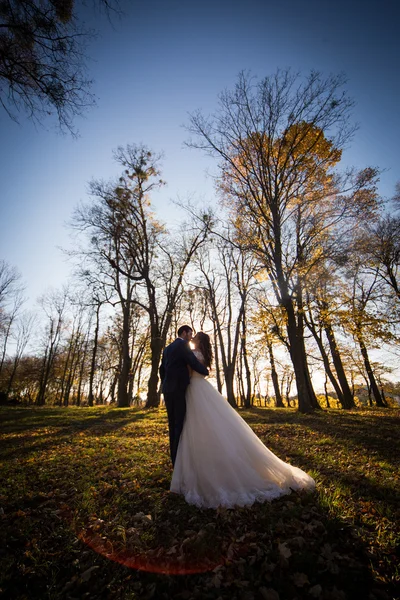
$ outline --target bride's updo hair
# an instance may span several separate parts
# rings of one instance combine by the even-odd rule
[[[213,356],[212,348],[209,335],[205,333],[200,331],[196,335],[193,341],[195,342],[196,349],[197,349],[203,354],[205,361],[205,365],[208,369],[211,367]]]

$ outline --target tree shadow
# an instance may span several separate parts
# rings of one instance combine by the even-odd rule
[[[136,423],[147,421],[151,413],[138,409],[132,408],[127,410],[115,408],[105,410],[103,414],[98,412],[91,414],[87,410],[79,415],[79,409],[72,409],[75,413],[74,415],[70,409],[46,408],[27,409],[23,408],[11,408],[0,410],[1,420],[0,431],[10,437],[2,440],[0,454],[3,459],[19,458],[31,453],[51,450],[61,443],[69,443],[74,435],[84,433],[89,436],[105,435],[110,434]],[[139,431],[136,436],[141,437]],[[126,433],[131,436],[131,431]],[[64,411],[68,411],[67,416]]]
[[[389,409],[375,410],[370,414],[366,411],[360,414],[354,411],[349,412],[340,410],[336,411],[322,411],[304,415],[294,411],[253,408],[245,413],[245,417],[248,424],[257,428],[261,435],[270,434],[272,425],[296,425],[302,428],[331,437],[336,444],[342,442],[344,447],[348,448],[349,442],[355,446],[363,448],[368,451],[391,463],[400,459],[400,437],[397,433],[400,429],[400,413],[398,409]],[[309,444],[313,443],[312,437]],[[289,432],[284,434],[291,436]]]
[[[321,484],[315,494],[293,493],[272,502],[234,509],[200,509],[187,505],[183,498],[163,490],[158,495],[152,494],[154,486],[160,487],[160,480],[141,482],[141,488],[123,487],[127,480],[121,466],[118,473],[105,469],[96,455],[89,455],[87,471],[91,474],[88,484],[98,486],[100,479],[111,485],[94,490],[108,512],[108,522],[95,518],[99,513],[83,503],[83,497],[68,496],[68,491],[75,483],[76,469],[65,470],[62,459],[56,466],[66,493],[49,497],[44,492],[59,486],[50,479],[47,488],[32,498],[35,480],[31,478],[28,484],[29,494],[20,497],[21,504],[6,507],[3,523],[9,537],[7,552],[13,552],[14,561],[7,566],[7,580],[1,586],[7,597],[40,599],[49,595],[49,581],[53,572],[52,593],[54,598],[152,598],[229,600],[233,598],[259,600],[270,597],[329,600],[390,600],[395,597],[395,588],[377,577],[379,562],[388,559],[373,546],[377,534],[371,530],[370,544],[361,535],[356,521],[351,522],[329,507]],[[368,431],[361,436],[352,433],[358,422],[345,415],[342,437],[335,435],[337,419],[327,414],[333,423],[324,425],[324,415],[299,415],[295,413],[266,413],[262,408],[260,413],[251,412],[248,421],[254,428],[263,432],[261,436],[271,450],[284,459],[288,457],[297,466],[316,473],[332,487],[344,488],[349,500],[357,502],[359,497],[372,501],[383,497],[393,511],[399,499],[398,490],[389,498],[385,485],[366,477],[361,479],[353,473],[324,463],[322,456],[311,453],[324,437],[336,440],[339,446],[349,439],[362,446],[362,439],[378,444],[379,433]],[[117,431],[126,426],[152,419],[152,413],[118,410],[99,415],[86,413],[72,423],[54,420],[52,426],[58,428],[49,442],[52,448],[59,446],[62,457],[62,443],[80,431],[88,435]],[[86,515],[88,523],[99,527],[98,534],[108,542],[97,548],[89,544],[88,537],[75,535],[73,502]],[[190,572],[209,558],[213,559],[207,572]],[[72,514],[69,530],[65,525],[63,514],[66,503]],[[114,468],[120,458],[119,449],[114,452],[107,464]],[[125,554],[120,550],[123,545],[117,532],[123,529],[126,535]],[[122,499],[126,495],[126,521],[121,523]],[[274,424],[281,426],[285,434],[275,438]],[[304,435],[301,448],[295,439],[301,429]],[[160,414],[151,426],[160,428]],[[25,419],[28,432],[35,426]],[[370,422],[371,427],[380,424],[379,420]],[[13,443],[20,443],[20,437],[14,437]],[[21,578],[21,564],[26,570]],[[39,541],[36,548],[31,537]],[[319,432],[314,438],[311,429]],[[30,463],[25,467],[30,475]]]

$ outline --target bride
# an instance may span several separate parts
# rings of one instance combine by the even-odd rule
[[[170,488],[171,491],[183,495],[188,503],[207,508],[227,507],[251,505],[255,502],[269,501],[289,493],[293,490],[313,490],[316,484],[311,477],[300,469],[284,462],[268,450],[248,425],[203,375],[193,371],[186,395],[186,417],[180,440]],[[196,358],[209,369],[211,365],[212,353],[209,335],[199,331],[192,341]]]

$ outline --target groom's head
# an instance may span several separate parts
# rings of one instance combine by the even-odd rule
[[[189,343],[192,338],[193,331],[191,327],[187,325],[182,325],[178,330],[178,336]]]

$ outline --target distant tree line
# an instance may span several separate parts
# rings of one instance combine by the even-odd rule
[[[90,405],[112,402],[123,408],[132,405],[158,406],[161,398],[158,372],[162,351],[180,324],[188,322],[212,335],[215,358],[212,373],[216,385],[232,406],[270,405],[296,407],[304,413],[329,405],[349,409],[362,401],[385,408],[400,389],[389,381],[390,367],[374,359],[374,350],[385,349],[397,352],[399,337],[400,186],[391,200],[385,201],[377,193],[378,169],[339,170],[342,151],[354,132],[349,120],[352,104],[343,90],[344,81],[339,77],[322,78],[317,72],[300,81],[287,70],[257,82],[241,74],[234,90],[221,95],[219,107],[214,116],[205,118],[199,113],[192,116],[189,128],[193,136],[189,144],[218,157],[217,207],[203,208],[180,204],[184,220],[179,231],[168,229],[158,218],[151,204],[151,195],[162,186],[159,158],[144,146],[129,145],[114,152],[122,173],[116,181],[92,181],[88,201],[76,208],[71,224],[82,243],[70,253],[76,264],[74,283],[62,290],[46,294],[40,301],[42,319],[24,314],[20,278],[14,268],[3,262],[0,271],[0,331],[2,347],[0,378],[1,396],[35,404]],[[316,394],[313,382],[317,373],[324,384],[324,394]]]

